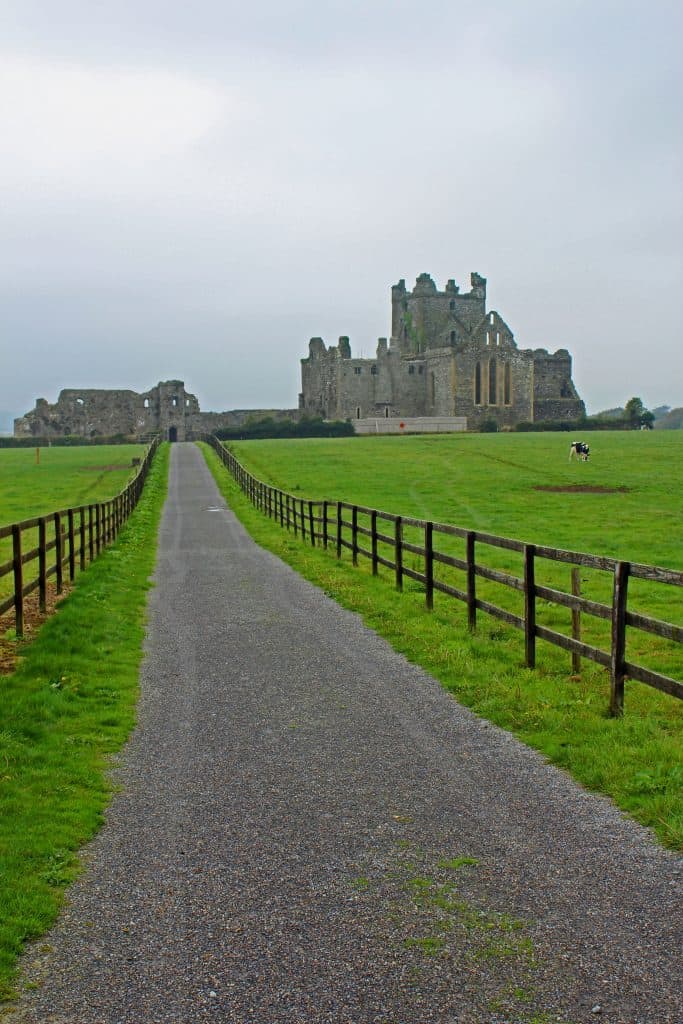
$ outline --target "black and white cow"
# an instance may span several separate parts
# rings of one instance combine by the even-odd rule
[[[588,445],[580,441],[573,441],[570,446],[569,459],[570,460],[574,457],[578,458],[581,461],[587,462],[589,459],[589,454],[590,450]]]

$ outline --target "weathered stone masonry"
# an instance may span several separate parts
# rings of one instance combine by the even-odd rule
[[[586,412],[573,384],[571,356],[564,348],[557,351],[518,349],[510,328],[496,311],[486,311],[486,280],[472,272],[470,291],[462,294],[452,279],[440,293],[429,275],[421,274],[412,292],[407,290],[403,279],[391,289],[392,310],[391,339],[379,338],[375,359],[352,359],[349,338],[342,335],[337,346],[327,347],[321,338],[311,338],[308,357],[301,360],[302,384],[298,410],[241,410],[201,413],[198,402],[180,380],[164,381],[144,394],[126,390],[64,389],[54,404],[38,398],[35,409],[15,420],[14,436],[44,438],[73,435],[89,438],[121,434],[133,438],[159,433],[162,438],[182,441],[194,434],[240,425],[248,418],[296,419],[303,415],[356,420],[401,417],[464,417],[470,430],[490,419],[502,427],[511,427],[520,422],[574,420]]]
[[[406,289],[404,279],[392,288],[392,333],[390,342],[380,337],[375,359],[352,359],[349,338],[342,335],[337,346],[327,347],[321,338],[311,338],[308,357],[302,360],[302,390],[299,401],[301,413],[333,419],[351,419],[418,416],[465,416],[471,430],[487,420],[495,420],[499,427],[511,427],[520,422],[574,420],[585,414],[585,407],[573,386],[571,356],[565,348],[557,351],[518,349],[510,328],[496,311],[486,311],[486,280],[476,273],[471,273],[471,290],[463,295],[452,279],[440,293],[428,273],[419,276],[412,292]]]
[[[219,413],[203,413],[195,396],[187,392],[182,381],[172,380],[160,383],[149,391],[141,394],[127,390],[66,389],[61,391],[56,404],[49,404],[43,397],[37,400],[35,409],[14,421],[14,435],[20,437],[54,438],[67,435],[87,437],[122,435],[136,437],[159,433],[163,439],[184,441],[193,433],[211,432],[224,427],[240,426],[248,417],[298,418],[299,410],[237,410]]]

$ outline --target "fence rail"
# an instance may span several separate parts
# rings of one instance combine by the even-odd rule
[[[15,631],[18,638],[24,634],[24,599],[38,589],[40,611],[45,614],[47,607],[47,583],[54,576],[56,593],[63,593],[65,574],[70,583],[74,580],[77,569],[82,570],[99,555],[104,548],[113,542],[138,503],[148,474],[152,459],[159,445],[159,439],[155,438],[145,453],[136,475],[122,491],[108,501],[70,508],[0,527],[0,540],[12,537],[12,558],[0,565],[0,579],[13,574],[13,587],[11,595],[0,602],[0,617],[14,609]],[[26,579],[25,567],[37,562],[37,576]],[[34,536],[37,529],[37,544],[24,551],[26,538]]]
[[[683,643],[683,627],[628,609],[629,580],[638,579],[675,587],[683,587],[683,572],[523,542],[478,531],[397,515],[342,501],[306,500],[259,481],[212,434],[199,437],[212,447],[254,506],[308,543],[335,550],[338,559],[347,550],[355,566],[361,557],[371,561],[374,576],[381,566],[393,572],[397,590],[402,591],[406,578],[416,582],[424,591],[427,608],[432,610],[435,591],[466,604],[469,628],[474,631],[480,611],[524,633],[525,663],[530,669],[536,666],[536,642],[539,638],[572,654],[572,669],[576,672],[583,657],[610,670],[610,714],[623,715],[625,679],[632,679],[683,700],[683,682],[626,659],[626,627],[679,644]],[[610,603],[591,600],[580,595],[579,567],[611,574]],[[536,622],[539,600],[571,610],[572,636]],[[548,562],[572,566],[572,593],[536,582],[540,566]],[[484,547],[521,555],[520,575],[484,564],[479,554]],[[516,611],[488,600],[478,591],[477,580],[483,580],[520,595],[521,607]],[[604,648],[581,640],[581,615],[587,615],[609,624],[609,641]],[[440,537],[459,539],[464,545],[464,558],[434,547]],[[458,571],[463,578],[460,586],[435,574],[440,565]],[[413,556],[414,565],[407,564],[406,556]],[[406,530],[411,530],[411,540],[405,538]]]

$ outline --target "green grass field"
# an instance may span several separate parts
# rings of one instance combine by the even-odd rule
[[[104,501],[112,498],[124,488],[137,472],[137,468],[132,466],[132,458],[144,456],[145,446],[129,444],[85,447],[57,447],[41,448],[38,463],[35,449],[0,449],[0,526],[73,507]],[[0,539],[0,563],[11,558],[11,538]],[[0,581],[0,597],[11,593],[12,576],[5,576]],[[25,533],[24,551],[37,544],[37,531]]]
[[[133,726],[144,631],[146,595],[155,558],[158,525],[166,490],[168,444],[157,453],[139,505],[113,545],[77,577],[76,585],[32,643],[23,646],[18,670],[0,680],[0,999],[11,996],[16,960],[26,941],[42,934],[54,920],[62,901],[64,888],[78,870],[77,849],[98,830],[111,788],[107,775],[110,754],[120,748]],[[106,453],[100,449],[60,450],[74,470],[72,491],[62,489],[57,497],[45,491],[36,496],[43,511],[88,499],[94,492],[79,474],[79,453],[88,457],[80,465],[130,461],[130,454],[118,447]],[[97,497],[112,496],[129,476],[129,469],[116,479],[105,475],[98,486]],[[32,509],[15,505],[13,514],[27,515]]]
[[[569,438],[558,434],[453,435],[421,437],[381,437],[236,443],[230,446],[257,477],[303,497],[336,498],[388,511],[535,543],[683,570],[681,515],[683,511],[683,443],[678,433],[612,432],[595,436],[593,457],[587,465],[568,460]],[[683,590],[631,580],[629,609],[683,625]],[[632,630],[628,658],[676,678],[683,678],[683,653],[679,646]],[[612,574],[586,569],[581,573],[582,596],[607,605],[611,602]],[[478,582],[479,595],[516,614],[523,615],[523,595],[496,584]],[[548,561],[537,562],[537,583],[569,591],[571,568]],[[488,566],[522,576],[521,555],[488,547],[477,553]],[[583,615],[582,640],[608,650],[610,643],[610,622]],[[566,633],[570,626],[570,612],[547,602],[538,604],[539,623]],[[438,537],[435,543],[442,552],[465,558],[464,542]],[[439,577],[462,590],[465,577],[438,567]],[[404,538],[419,545],[423,538],[419,531],[407,529]],[[578,486],[608,490],[583,492],[545,489]],[[413,560],[415,570],[422,568],[418,559]]]
[[[568,463],[569,438],[559,434],[467,435],[246,442],[229,445],[239,459],[259,478],[305,498],[343,499],[393,512],[473,528],[533,542],[674,568],[683,568],[680,522],[683,504],[682,437],[673,434],[615,433],[592,436],[593,457],[588,464]],[[683,703],[637,683],[627,682],[626,717],[618,721],[607,716],[609,684],[605,670],[584,659],[579,676],[572,675],[569,654],[539,641],[536,671],[525,669],[523,635],[480,613],[476,635],[468,634],[464,605],[437,594],[433,613],[426,612],[421,585],[409,581],[402,596],[396,594],[390,569],[373,579],[367,559],[353,569],[348,551],[338,563],[333,553],[311,548],[251,508],[211,452],[208,456],[222,490],[254,537],[346,606],[356,610],[400,651],[432,672],[460,701],[524,739],[589,787],[612,796],[619,805],[655,830],[665,844],[683,848]],[[677,588],[644,584],[634,590],[637,608],[680,625],[683,621],[683,593]],[[682,679],[681,647],[640,633],[627,655]],[[582,573],[582,592],[591,598],[609,600],[611,582],[604,573]],[[537,490],[578,484],[614,489],[612,493]],[[598,643],[602,622],[585,617],[583,639]],[[566,609],[539,608],[539,619],[556,628]],[[519,573],[519,555],[499,551],[497,564]],[[498,585],[494,600],[502,605],[519,597]]]
[[[132,465],[132,458],[144,454],[145,446],[129,444],[85,447],[52,447],[40,449],[40,463],[36,462],[35,449],[0,449],[0,526],[51,512],[109,499],[121,491],[137,471]]]
[[[371,437],[230,443],[231,450],[260,479],[308,498],[342,499],[393,512],[533,542],[675,568],[683,569],[683,431],[653,432],[608,432],[591,435],[591,459],[586,465],[568,461],[569,434],[465,434],[395,437]],[[614,488],[614,493],[574,493],[539,489],[580,485]]]

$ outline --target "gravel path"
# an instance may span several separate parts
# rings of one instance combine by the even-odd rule
[[[492,1024],[607,1021],[622,1024],[682,1024],[680,859],[656,846],[646,831],[624,819],[607,801],[586,793],[509,735],[474,717],[361,623],[252,542],[220,498],[198,448],[175,444],[151,607],[138,727],[115,772],[120,789],[57,927],[27,956],[26,975],[39,986],[28,992],[10,1019],[48,1024],[226,1021],[242,1024],[362,1024]]]

